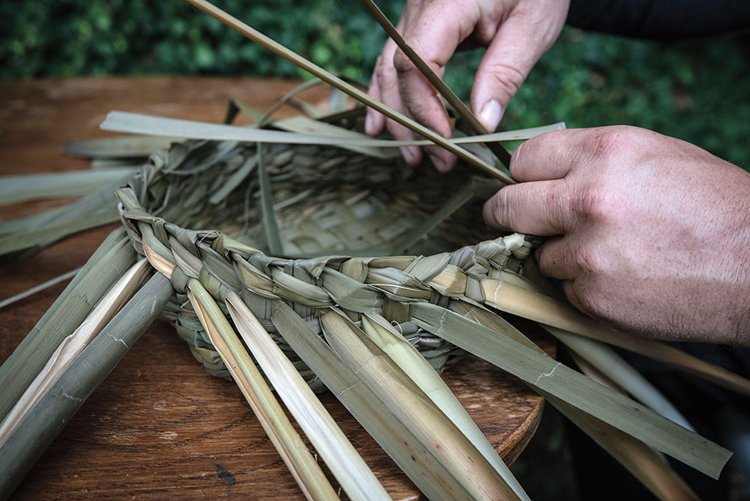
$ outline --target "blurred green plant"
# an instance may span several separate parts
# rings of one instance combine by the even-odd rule
[[[627,39],[566,29],[557,44],[539,63],[510,106],[504,122],[509,127],[522,127],[563,120],[571,127],[623,124],[638,125],[693,142],[745,168],[750,167],[750,143],[746,140],[750,127],[750,82],[746,76],[750,50],[748,34],[670,44]],[[39,0],[35,2],[0,1],[0,79],[115,74],[207,74],[272,76],[290,78],[305,77],[295,67],[277,58],[179,0],[155,2],[144,0]],[[217,4],[277,40],[331,70],[365,83],[386,37],[358,2],[326,0],[297,1],[279,0],[269,4],[242,0],[221,0]],[[447,70],[446,79],[464,99],[469,95],[472,76],[482,54],[476,51],[458,55]],[[403,0],[380,0],[379,5],[395,21],[402,7]]]
[[[143,0],[40,0],[36,3],[0,2],[0,58],[4,63],[0,70],[1,78],[114,74],[142,74],[147,73],[271,75],[282,77],[300,77],[299,72],[290,64],[281,61],[180,0],[157,2]],[[278,0],[270,4],[238,0],[216,2],[224,9],[245,20],[282,43],[345,75],[360,79],[367,70],[362,62],[374,60],[385,38],[357,2],[322,0],[307,2]],[[391,15],[397,15],[401,1],[384,2],[384,7]]]

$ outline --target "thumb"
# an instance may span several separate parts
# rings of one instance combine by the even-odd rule
[[[540,34],[538,23],[528,19],[529,14],[512,15],[499,27],[482,60],[476,74],[471,97],[472,108],[488,131],[493,132],[500,122],[510,100],[516,93],[525,80],[534,65],[555,40],[560,30],[551,29],[547,34],[543,27]]]

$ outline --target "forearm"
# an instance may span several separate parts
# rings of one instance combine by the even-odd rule
[[[671,39],[689,38],[738,31],[750,28],[750,0],[716,0],[712,1],[698,0],[572,0],[568,16],[568,23],[573,26],[585,29],[642,38]]]

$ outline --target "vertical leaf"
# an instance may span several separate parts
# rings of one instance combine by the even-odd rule
[[[188,284],[188,296],[202,325],[214,346],[272,442],[303,492],[308,499],[332,499],[336,497],[332,488],[302,439],[292,425],[249,355],[219,307],[208,292],[198,281],[193,279]]]
[[[280,348],[237,294],[231,291],[226,300],[227,307],[241,336],[265,374],[311,442],[341,484],[347,494],[353,499],[389,499],[386,492],[330,415]]]

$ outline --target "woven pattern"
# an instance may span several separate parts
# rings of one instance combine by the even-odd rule
[[[425,301],[447,308],[451,298],[474,304],[482,304],[481,280],[508,270],[519,273],[522,261],[529,253],[533,242],[518,233],[492,240],[481,219],[482,194],[498,188],[492,180],[476,178],[462,168],[445,177],[426,166],[414,171],[397,160],[376,158],[332,147],[245,144],[230,142],[195,141],[173,145],[170,149],[156,153],[128,186],[118,190],[122,220],[137,251],[167,270],[176,294],[164,313],[209,373],[230,377],[185,296],[187,280],[197,278],[221,303],[229,291],[237,291],[314,389],[323,389],[313,374],[286,345],[270,320],[272,303],[284,299],[315,333],[320,333],[318,316],[334,306],[346,311],[355,322],[364,311],[382,314],[440,371],[463,353],[452,345],[419,328],[411,319],[411,304]],[[269,223],[263,219],[263,199],[273,206],[273,225],[278,227],[281,255],[269,255]],[[366,252],[384,257],[357,257]],[[263,189],[265,175],[270,189]]]

